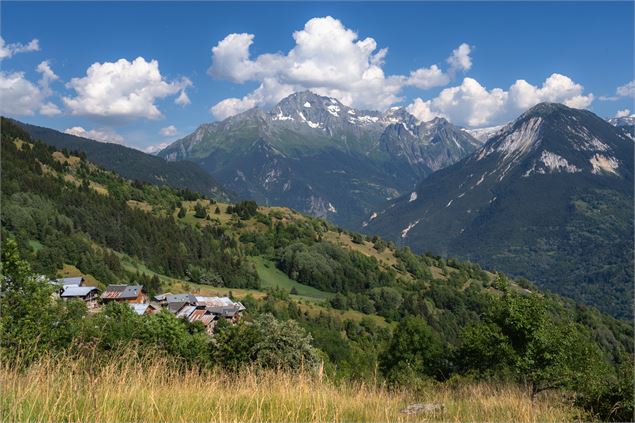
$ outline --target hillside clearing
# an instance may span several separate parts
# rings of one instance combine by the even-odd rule
[[[298,293],[293,297],[299,297],[302,299],[322,301],[327,300],[333,296],[334,294],[321,291],[317,289],[297,282],[291,279],[283,272],[276,268],[275,264],[268,260],[262,257],[251,257],[252,262],[255,264],[263,288],[278,288],[290,292],[294,287]]]

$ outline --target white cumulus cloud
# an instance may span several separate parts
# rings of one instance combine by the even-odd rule
[[[378,48],[376,41],[370,37],[360,39],[357,33],[347,28],[337,19],[329,16],[310,19],[302,29],[293,33],[294,47],[286,53],[262,54],[254,58],[250,58],[250,49],[256,35],[247,33],[229,34],[212,49],[212,64],[207,72],[215,78],[241,83],[255,80],[261,84],[252,92],[241,98],[228,98],[214,105],[209,111],[219,120],[256,106],[265,106],[274,104],[293,92],[309,90],[321,95],[336,97],[345,104],[361,108],[382,109],[402,100],[400,93],[403,87],[410,85],[425,89],[449,84],[450,76],[436,65],[414,70],[408,75],[385,75],[383,66],[388,50],[384,48]],[[470,47],[466,44],[461,44],[448,59],[450,69],[468,70],[471,65]]]
[[[26,44],[18,43],[6,44],[4,39],[0,35],[0,60],[5,58],[9,58],[18,53],[38,51],[40,50],[39,41],[36,39],[31,40],[30,42]]]
[[[624,97],[630,97],[635,98],[635,79],[629,82],[616,88],[615,95],[609,96],[600,96],[599,99],[603,101],[616,101]]]
[[[406,109],[420,120],[426,121],[438,116],[443,117],[456,124],[473,127],[503,123],[513,118],[520,112],[541,102],[558,102],[574,108],[586,108],[593,102],[593,94],[584,94],[584,87],[566,76],[554,73],[545,80],[540,87],[523,80],[518,80],[506,91],[500,88],[494,88],[489,90],[474,79],[466,77],[460,85],[443,89],[437,97],[427,100],[416,98]]]
[[[408,80],[408,84],[422,89],[426,89],[434,87],[447,85],[450,81],[450,77],[445,73],[436,65],[433,65],[428,68],[421,68],[411,72]]]
[[[112,130],[108,128],[96,129],[87,130],[80,126],[76,126],[64,130],[65,133],[102,142],[120,144],[124,143],[123,137]]]
[[[0,113],[10,115],[33,115],[37,113],[48,116],[57,115],[61,113],[59,107],[52,102],[46,100],[53,94],[49,84],[59,78],[52,70],[47,60],[36,66],[36,71],[42,75],[39,81],[36,84],[28,80],[23,72],[8,72],[0,71]]]
[[[159,143],[159,144],[146,147],[143,151],[149,154],[154,154],[166,148],[169,144],[167,143]]]
[[[77,93],[74,97],[63,97],[64,102],[73,115],[83,115],[96,118],[105,118],[112,122],[123,121],[134,118],[158,119],[164,117],[156,104],[157,100],[180,93],[175,102],[182,105],[190,103],[185,90],[192,85],[190,79],[184,78],[169,82],[160,73],[158,60],[147,61],[142,57],[138,57],[131,62],[125,59],[120,59],[114,62],[95,63],[88,68],[85,77],[74,78],[66,85]]]
[[[166,127],[160,129],[160,134],[164,136],[173,136],[177,134],[177,129],[174,125],[170,125]]]
[[[191,102],[185,90],[186,89],[183,89],[175,100],[175,104],[183,106],[190,104]]]
[[[472,65],[472,61],[470,56],[471,50],[471,46],[463,42],[459,47],[453,50],[452,55],[448,57],[447,62],[450,66],[449,73],[452,75],[458,71],[468,71]]]
[[[630,109],[626,108],[627,109],[619,110],[617,111],[615,116],[616,118],[627,117],[631,115]]]
[[[633,80],[624,85],[620,86],[616,89],[616,94],[621,97],[635,97],[635,80]]]

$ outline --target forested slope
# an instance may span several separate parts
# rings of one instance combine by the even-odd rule
[[[176,162],[168,162],[159,157],[148,154],[132,148],[117,144],[100,142],[94,140],[60,132],[52,129],[14,121],[33,137],[60,150],[66,149],[81,152],[92,162],[106,169],[111,170],[131,180],[137,180],[158,185],[167,185],[179,189],[186,189],[219,199],[233,198],[233,194],[224,190],[216,180],[196,164],[188,161]]]
[[[2,344],[6,351],[17,351],[27,323],[42,318],[40,327],[29,326],[29,338],[41,343],[33,351],[90,344],[107,353],[123,341],[155,347],[191,364],[236,369],[257,362],[263,366],[297,369],[301,360],[322,361],[327,374],[343,379],[374,380],[378,377],[391,384],[413,387],[465,377],[521,384],[534,395],[549,388],[575,392],[575,401],[592,415],[615,419],[633,412],[626,381],[632,357],[633,327],[590,308],[540,291],[528,283],[485,271],[475,264],[428,255],[418,255],[377,238],[344,231],[324,221],[283,208],[263,208],[250,201],[227,205],[205,198],[188,198],[172,188],[130,182],[70,152],[64,154],[36,141],[8,121],[2,121],[2,239],[16,241],[3,247],[3,311],[3,333],[18,334]],[[48,304],[46,288],[29,278],[29,272],[10,274],[19,255],[28,260],[34,272],[54,276],[65,267],[72,266],[104,283],[141,281],[151,292],[173,291],[223,292],[239,296],[248,309],[247,320],[255,324],[221,328],[213,340],[201,335],[200,330],[163,312],[147,320],[112,306],[94,317],[70,303]],[[269,279],[265,290],[262,278],[283,273],[294,282],[326,294],[318,298],[307,298]],[[48,314],[69,320],[61,333],[56,318],[47,321]],[[47,302],[36,307],[21,307],[32,299]],[[269,349],[281,342],[288,347]],[[271,267],[269,273],[254,265]],[[610,409],[619,402],[619,413]]]

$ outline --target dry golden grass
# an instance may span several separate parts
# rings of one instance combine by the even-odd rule
[[[152,211],[153,209],[152,205],[144,201],[131,200],[127,200],[127,204],[129,207],[139,209],[148,213]]]
[[[411,421],[506,421],[527,422],[570,421],[580,418],[575,409],[544,399],[532,403],[527,393],[516,387],[493,388],[487,385],[471,385],[458,389],[441,386],[419,395],[404,391],[392,391],[380,386],[358,383],[336,384],[318,376],[300,375],[248,370],[235,374],[209,370],[178,370],[162,358],[136,360],[127,354],[117,360],[101,364],[93,359],[46,358],[22,371],[16,365],[0,364],[0,413],[4,421],[185,422],[270,422]],[[405,415],[398,411],[412,402],[430,402],[443,404],[445,409],[434,414]]]
[[[108,196],[109,194],[108,189],[103,185],[93,181],[90,181],[89,185],[91,189],[95,191],[99,194]]]
[[[349,235],[344,233],[340,234],[330,231],[324,236],[324,239],[338,245],[343,246],[351,250],[359,252],[365,255],[374,257],[381,263],[387,264],[389,266],[397,265],[397,260],[392,251],[387,248],[382,252],[380,253],[376,250],[371,242],[364,241],[360,244],[354,243]]]
[[[56,151],[52,153],[52,157],[57,161],[61,163],[67,163],[72,166],[77,166],[81,160],[79,157],[75,156],[65,156],[62,152]]]

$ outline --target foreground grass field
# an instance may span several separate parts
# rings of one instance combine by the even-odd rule
[[[124,356],[105,364],[93,359],[47,358],[23,370],[7,363],[0,365],[0,411],[3,421],[18,421],[181,422],[253,422],[260,421],[283,422],[398,421],[471,421],[560,422],[582,419],[577,411],[553,398],[541,398],[532,403],[526,391],[516,387],[494,387],[482,384],[470,384],[455,388],[439,385],[419,394],[406,391],[392,391],[384,387],[356,383],[336,384],[318,375],[294,374],[248,370],[232,373],[209,370],[178,370],[163,359],[139,359],[132,356]],[[428,403],[441,404],[444,410],[407,416],[399,411],[411,403]]]

